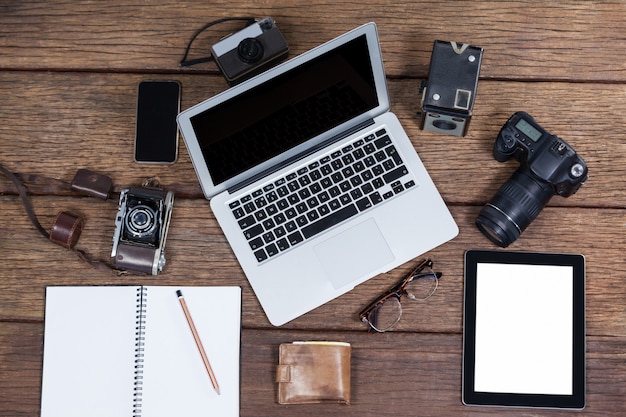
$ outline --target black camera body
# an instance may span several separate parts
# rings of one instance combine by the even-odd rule
[[[117,268],[156,275],[162,270],[166,262],[164,252],[174,198],[173,193],[161,190],[141,187],[136,187],[122,190],[120,194],[119,207],[115,222],[116,227],[113,239],[112,260]]]
[[[241,30],[226,37],[211,47],[211,53],[227,81],[230,85],[238,83],[261,71],[269,64],[286,55],[289,49],[288,45],[272,18],[267,17]]]
[[[588,177],[588,169],[585,162],[566,141],[546,131],[526,112],[516,112],[509,118],[500,131],[493,148],[493,157],[501,163],[513,157],[522,164],[480,212],[476,221],[478,228],[493,242],[502,247],[506,247],[515,240],[537,216],[554,194],[566,197],[575,194]]]

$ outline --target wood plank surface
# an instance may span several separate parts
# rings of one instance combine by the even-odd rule
[[[3,253],[10,255],[0,265],[0,275],[7,290],[0,292],[0,319],[38,321],[43,319],[45,285],[143,284],[148,285],[238,285],[243,287],[243,323],[244,327],[267,328],[271,327],[206,203],[198,200],[176,201],[166,251],[168,263],[159,277],[117,276],[96,270],[79,259],[75,254],[45,240],[31,227],[19,201],[9,197],[1,197],[3,210],[0,215],[6,236],[1,245]],[[622,256],[621,238],[614,236],[616,229],[623,227],[624,219],[622,210],[570,208],[566,210],[547,207],[510,249],[525,251],[581,252],[587,257],[587,334],[626,337],[626,316],[623,311],[626,294],[626,264],[613,262]],[[451,212],[460,227],[459,237],[427,254],[434,260],[436,269],[444,274],[436,294],[424,303],[407,301],[404,315],[409,319],[399,322],[398,330],[421,332],[462,332],[463,254],[468,249],[493,249],[492,245],[483,237],[473,223],[480,207],[454,206]],[[362,307],[397,281],[411,268],[412,262],[362,284],[358,288],[283,326],[287,329],[324,329],[365,330],[356,316]],[[78,247],[87,251],[95,258],[105,260],[110,255],[116,208],[113,203],[81,199],[39,197],[31,199],[43,225],[51,225],[58,210],[74,208],[74,212],[85,220],[85,227]],[[590,211],[594,216],[594,240],[587,237],[589,221],[579,221]],[[550,224],[568,224],[566,232],[555,234]],[[596,245],[600,238],[607,246]],[[335,317],[330,324],[326,318]]]
[[[511,114],[518,110],[527,110],[547,130],[564,138],[583,156],[589,167],[590,179],[575,196],[568,199],[555,196],[549,204],[558,206],[626,207],[626,192],[616,184],[626,175],[626,165],[615,162],[626,159],[626,144],[620,133],[626,131],[626,114],[623,103],[626,92],[626,84],[586,83],[481,81],[478,88],[477,99],[468,135],[461,138],[421,130],[415,113],[419,110],[418,91],[420,80],[389,80],[392,111],[397,114],[435,183],[448,204],[484,204],[520,164],[515,161],[500,164],[492,157],[492,148],[501,126]],[[68,185],[78,168],[87,168],[111,175],[118,190],[156,175],[162,183],[195,198],[201,198],[201,191],[182,139],[179,145],[179,162],[170,166],[150,166],[133,163],[134,129],[137,84],[144,79],[179,79],[183,85],[182,108],[187,108],[224,90],[227,86],[221,77],[185,75],[31,72],[0,71],[0,97],[7,97],[0,104],[0,114],[11,115],[0,126],[0,133],[8,145],[2,155],[5,167],[14,172],[44,175],[64,182],[57,187],[42,191],[69,194]],[[7,180],[0,179],[0,193],[16,192]],[[37,183],[31,191],[38,192]],[[19,82],[21,89],[14,89]]]
[[[407,1],[384,2],[372,0],[359,1],[311,2],[307,0],[285,1],[198,1],[144,2],[137,4],[123,2],[59,1],[42,3],[37,1],[2,2],[0,13],[0,50],[8,54],[0,68],[103,70],[121,71],[134,70],[176,70],[188,41],[194,32],[206,23],[223,17],[272,15],[284,34],[294,56],[365,22],[374,21],[378,24],[387,70],[390,76],[423,76],[427,74],[432,43],[435,39],[458,40],[485,48],[487,52],[482,70],[484,77],[511,79],[624,80],[626,73],[625,51],[621,46],[626,38],[626,5],[620,1],[504,1],[495,3],[488,0],[462,3],[452,0],[435,2]],[[201,38],[192,53],[205,57],[211,45],[224,33],[221,29]]]
[[[78,247],[99,260],[109,259],[119,190],[154,178],[177,194],[166,251],[168,263],[160,276],[115,275],[90,267],[73,253],[45,240],[32,226],[11,182],[0,177],[0,417],[39,415],[46,285],[238,285],[242,287],[241,416],[259,416],[570,416],[570,412],[551,410],[519,410],[463,406],[461,400],[463,255],[467,249],[496,249],[473,224],[480,209],[519,166],[516,161],[496,162],[491,151],[500,127],[513,112],[524,109],[548,130],[567,140],[588,163],[590,178],[573,197],[555,197],[509,250],[578,253],[586,256],[587,407],[576,416],[623,416],[626,412],[626,191],[622,181],[626,174],[626,3],[622,1],[379,1],[235,0],[151,1],[0,1],[0,163],[25,181],[34,209],[46,229],[60,210],[81,216],[86,223]],[[397,115],[461,229],[457,238],[427,253],[443,276],[436,294],[425,302],[404,302],[404,316],[393,333],[370,335],[356,317],[359,310],[406,273],[414,261],[367,281],[350,292],[281,327],[271,327],[204,198],[182,139],[177,162],[170,166],[147,166],[132,162],[137,84],[144,79],[174,79],[182,82],[182,108],[187,108],[228,88],[213,62],[183,69],[178,65],[191,35],[207,22],[232,16],[272,16],[287,39],[292,57],[365,22],[377,22],[393,111]],[[419,130],[419,85],[428,75],[432,43],[437,39],[464,42],[485,48],[474,113],[468,135],[461,138]],[[352,405],[278,406],[274,378],[279,344],[303,339],[340,340],[352,343]],[[88,168],[112,176],[115,190],[108,201],[82,197],[68,189],[78,168]],[[205,56],[219,37],[238,29],[238,24],[228,23],[201,34],[191,51],[191,57]]]
[[[245,329],[242,333],[242,368],[241,415],[258,417],[339,415],[364,417],[417,415],[508,416],[514,417],[547,415],[557,417],[573,415],[571,411],[537,411],[508,409],[505,414],[501,408],[466,407],[461,404],[461,335],[398,332],[374,335],[359,332],[339,331],[311,332],[276,330]],[[352,344],[352,405],[324,405],[280,406],[275,401],[277,391],[274,379],[279,344],[295,340],[315,338],[346,341]],[[0,416],[13,417],[38,415],[43,328],[42,324],[0,322],[0,359],[3,365],[0,375]],[[626,405],[622,380],[613,376],[626,372],[626,359],[623,349],[624,338],[593,337],[588,337],[587,378],[589,382],[587,409],[576,415],[594,416],[621,415]],[[14,341],[16,333],[20,335],[19,342]]]

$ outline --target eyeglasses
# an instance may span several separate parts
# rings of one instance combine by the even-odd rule
[[[371,303],[359,313],[360,320],[369,324],[370,328],[368,331],[384,332],[390,330],[397,324],[400,319],[402,314],[401,297],[405,295],[412,300],[424,301],[432,296],[438,287],[438,280],[443,274],[439,272],[434,273],[432,269],[433,263],[430,259],[423,260],[404,278]]]

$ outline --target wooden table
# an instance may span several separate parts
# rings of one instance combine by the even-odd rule
[[[589,164],[590,180],[571,198],[554,197],[535,221],[508,250],[583,253],[587,261],[587,408],[576,415],[624,415],[626,408],[626,266],[624,261],[626,148],[626,6],[623,2],[537,1],[382,1],[336,2],[228,0],[151,2],[25,1],[2,0],[0,6],[0,162],[11,171],[48,177],[50,181],[28,184],[33,205],[44,227],[50,227],[57,212],[65,209],[83,217],[86,225],[78,246],[99,259],[109,257],[119,190],[154,176],[177,195],[167,247],[168,265],[159,277],[114,276],[88,266],[71,252],[44,240],[32,226],[11,183],[0,177],[0,416],[33,416],[39,413],[44,319],[44,290],[47,285],[147,284],[152,285],[240,285],[243,289],[241,368],[241,416],[442,416],[461,415],[564,416],[573,413],[547,410],[514,410],[466,407],[461,404],[463,253],[469,249],[496,249],[473,225],[478,212],[518,166],[518,162],[497,163],[490,152],[500,127],[514,111],[527,110],[548,130],[568,140]],[[427,254],[444,275],[437,293],[425,303],[408,306],[395,332],[369,336],[355,315],[365,304],[401,277],[413,262],[368,281],[347,294],[277,329],[269,324],[202,195],[189,156],[181,142],[178,162],[170,166],[142,165],[132,162],[137,83],[146,79],[175,79],[183,83],[182,108],[188,108],[228,87],[212,63],[182,69],[178,65],[190,36],[208,21],[231,16],[272,16],[285,36],[294,56],[367,21],[377,22],[393,107],[460,227],[459,236]],[[485,49],[474,114],[468,135],[461,138],[419,130],[419,82],[427,76],[434,39],[466,42]],[[278,406],[274,374],[279,343],[300,339],[330,339],[350,342],[353,347],[352,383],[353,405]],[[79,167],[109,174],[114,180],[114,196],[105,202],[69,192],[68,184]],[[191,54],[201,57],[228,27],[202,35]]]

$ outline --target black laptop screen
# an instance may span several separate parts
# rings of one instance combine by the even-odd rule
[[[378,102],[366,38],[363,35],[351,41],[263,83],[191,118],[191,122],[199,143],[211,177],[216,185],[236,176],[255,166],[346,122],[378,106]]]

